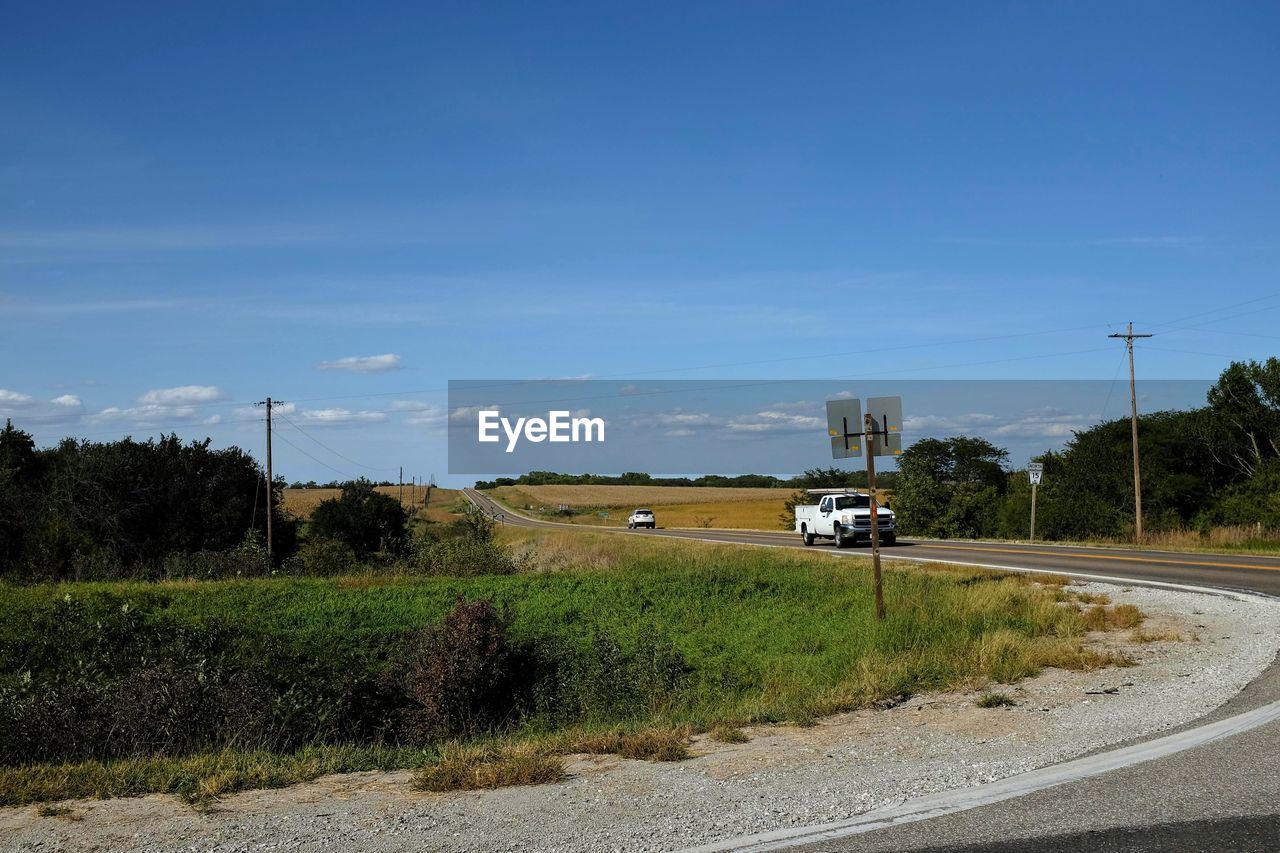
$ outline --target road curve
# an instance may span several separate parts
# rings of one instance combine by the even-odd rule
[[[895,546],[882,549],[885,559],[925,562],[932,561],[1022,570],[1062,573],[1148,584],[1170,583],[1215,589],[1259,593],[1280,597],[1280,557],[1135,550],[1113,548],[899,539]],[[614,527],[590,527],[533,519],[519,514],[476,489],[464,489],[466,497],[484,511],[501,517],[504,523],[523,527],[642,536],[654,536],[779,547],[804,547],[797,534],[781,531],[749,531],[682,529],[632,530]],[[820,542],[811,547],[852,559],[866,559],[871,553],[866,545],[839,551],[832,544]]]
[[[824,840],[798,836],[759,846],[751,839],[728,839],[716,849],[740,851],[784,849],[797,853],[1143,853],[1226,850],[1273,853],[1280,847],[1280,664],[1276,662],[1226,706],[1166,737],[1201,738],[1200,745],[1055,785],[944,815]],[[1179,586],[1212,591],[1248,592],[1280,597],[1280,557],[1135,550],[1088,547],[899,539],[897,546],[885,549],[886,558],[922,562],[935,561],[1026,571],[1044,571],[1123,583]],[[804,547],[796,534],[780,532],[676,529],[645,531],[563,524],[524,517],[470,488],[464,492],[476,506],[502,517],[504,523],[526,527],[665,537],[777,547]],[[829,544],[816,546],[844,559],[867,558],[868,547],[837,550]],[[1129,748],[1141,748],[1155,741],[1140,741],[1083,760],[1104,761]],[[1216,725],[1237,726],[1235,735],[1205,738],[1204,733]],[[1264,714],[1266,722],[1244,723],[1250,715]]]

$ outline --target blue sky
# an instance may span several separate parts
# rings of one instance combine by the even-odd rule
[[[1104,336],[1128,320],[1157,334],[1138,353],[1142,378],[1213,378],[1230,360],[1275,354],[1280,336],[1280,193],[1280,12],[1274,4],[1072,3],[378,4],[302,3],[10,5],[0,42],[0,411],[47,443],[69,434],[105,439],[169,430],[262,451],[260,416],[244,405],[270,395],[290,401],[275,467],[290,479],[446,471],[443,417],[449,378],[1114,378],[1123,348]]]

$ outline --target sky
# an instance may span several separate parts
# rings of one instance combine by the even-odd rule
[[[69,435],[101,440],[170,432],[263,453],[262,398],[280,399],[274,470],[290,480],[431,476],[454,486],[471,478],[447,474],[447,389],[449,379],[832,379],[833,394],[855,379],[1124,379],[1122,324],[1157,335],[1138,344],[1138,379],[1213,379],[1231,360],[1265,358],[1280,350],[1280,99],[1280,7],[1267,3],[350,3],[7,4],[0,55],[0,413],[47,445]]]

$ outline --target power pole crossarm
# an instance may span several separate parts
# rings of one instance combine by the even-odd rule
[[[1134,363],[1134,346],[1133,341],[1137,338],[1151,338],[1152,334],[1134,334],[1132,322],[1128,322],[1126,334],[1109,334],[1109,338],[1125,339],[1128,354],[1131,402],[1131,430],[1133,465],[1135,508],[1135,540],[1140,543],[1143,539],[1143,529],[1140,467],[1138,441],[1138,418],[1136,402],[1136,393]]]

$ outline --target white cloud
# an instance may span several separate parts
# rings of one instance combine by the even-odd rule
[[[226,395],[222,390],[215,386],[188,385],[169,388],[149,390],[138,398],[138,402],[144,405],[165,406],[180,406],[214,402],[225,399]]]
[[[660,426],[681,427],[686,428],[696,426],[703,426],[712,424],[715,420],[711,414],[699,412],[686,412],[681,409],[671,412],[658,413],[652,416],[652,422]]]
[[[70,423],[78,420],[83,414],[82,402],[74,395],[63,395],[50,400],[42,400],[25,393],[0,388],[0,420],[13,418],[20,428],[23,424],[38,423],[44,424],[61,423]]]
[[[679,429],[675,429],[664,432],[664,435],[670,437],[685,437],[692,436],[697,434],[695,430],[684,428]]]
[[[327,409],[303,410],[298,412],[296,418],[301,421],[313,425],[323,425],[328,426],[375,423],[385,422],[388,418],[386,412],[368,411],[355,411],[339,408],[329,408]]]
[[[188,422],[199,419],[200,412],[192,406],[169,406],[150,404],[130,407],[108,407],[94,414],[87,416],[87,420],[94,423],[103,423],[126,422],[139,425],[168,426],[176,421]]]
[[[402,369],[401,358],[398,354],[387,353],[379,355],[367,356],[352,356],[319,363],[318,368],[324,370],[335,370],[356,373],[382,373]]]
[[[753,414],[734,418],[725,426],[732,432],[744,433],[817,431],[825,429],[825,420],[812,416],[774,410],[764,410]]]
[[[1098,419],[1095,415],[1075,414],[1050,407],[1007,416],[1000,416],[988,413],[969,413],[945,416],[939,415],[907,416],[904,420],[904,430],[908,433],[920,435],[935,434],[970,434],[990,438],[1036,438],[1053,439],[1070,437],[1074,432],[1086,429]]]
[[[414,412],[425,411],[434,408],[433,404],[421,401],[407,400],[395,400],[388,407],[390,411],[401,412]]]

